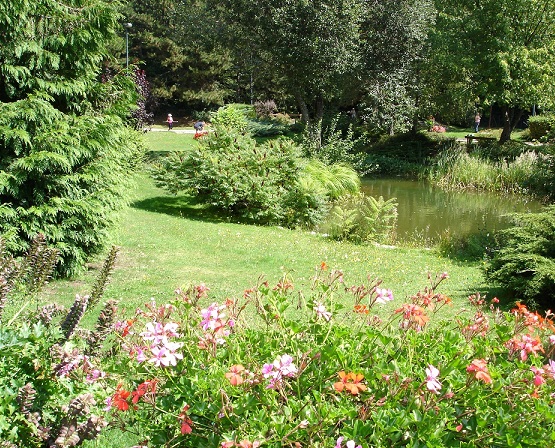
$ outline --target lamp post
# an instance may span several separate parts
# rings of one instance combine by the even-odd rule
[[[132,27],[132,23],[124,23],[124,25],[126,32],[126,68],[128,68],[129,62],[129,31]]]

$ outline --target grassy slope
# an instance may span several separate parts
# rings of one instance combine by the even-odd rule
[[[427,285],[427,273],[447,271],[451,278],[441,286],[441,291],[455,300],[451,313],[457,313],[468,295],[477,291],[486,292],[479,266],[452,262],[426,249],[390,248],[356,245],[331,241],[309,232],[272,227],[249,226],[218,219],[197,206],[190,205],[186,196],[172,196],[154,186],[148,175],[143,173],[137,177],[137,185],[132,204],[121,213],[121,221],[113,240],[121,249],[113,279],[106,292],[105,298],[117,298],[130,312],[153,297],[159,302],[172,298],[175,288],[203,282],[211,289],[211,299],[220,300],[230,296],[237,297],[247,288],[255,285],[259,276],[263,275],[271,284],[277,282],[284,271],[290,272],[297,288],[306,289],[315,268],[325,261],[330,267],[344,271],[346,285],[357,284],[378,277],[384,280],[383,286],[392,289],[396,299],[390,306],[395,307],[402,301]],[[55,295],[69,304],[76,293],[84,294],[90,291],[97,269],[91,269],[87,274],[71,281],[57,281],[51,287],[48,295]],[[191,135],[153,132],[146,135],[147,143],[151,149],[159,151],[181,149],[194,143]]]

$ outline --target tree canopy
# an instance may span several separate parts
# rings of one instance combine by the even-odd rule
[[[449,87],[458,89],[457,96],[463,90],[466,97],[472,101],[476,100],[483,107],[496,103],[501,107],[503,115],[503,131],[500,142],[508,141],[512,130],[520,118],[522,111],[536,104],[547,108],[552,107],[555,95],[555,0],[516,0],[510,3],[493,0],[474,1],[466,0],[436,1],[439,12],[436,29],[433,63],[443,70],[444,76],[439,77],[440,82],[450,78]],[[453,83],[453,74],[459,82]]]

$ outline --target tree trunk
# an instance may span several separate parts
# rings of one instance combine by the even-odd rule
[[[301,113],[301,122],[307,125],[308,125],[310,121],[310,117],[308,108],[306,103],[300,93],[296,92],[295,95],[296,101],[298,106]]]
[[[502,122],[503,126],[501,135],[499,143],[502,144],[510,140],[512,129],[512,116],[514,112],[513,108],[506,106],[502,106]]]
[[[519,108],[517,109],[513,107],[503,106],[502,110],[503,120],[503,128],[499,142],[501,144],[505,143],[511,139],[511,133],[515,128],[523,114],[523,110]]]

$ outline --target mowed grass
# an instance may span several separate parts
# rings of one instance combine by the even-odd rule
[[[454,316],[465,306],[467,295],[477,292],[487,292],[481,271],[477,264],[463,264],[441,257],[433,250],[397,247],[392,248],[332,241],[313,232],[242,224],[234,221],[225,215],[194,204],[186,195],[173,196],[156,187],[146,172],[137,175],[132,203],[120,213],[119,227],[114,232],[113,241],[120,249],[115,271],[103,298],[120,299],[120,306],[130,314],[153,297],[159,304],[174,298],[174,289],[204,282],[210,289],[210,302],[241,297],[245,289],[255,286],[261,277],[273,285],[286,273],[290,274],[296,290],[308,294],[311,277],[324,261],[330,268],[343,271],[346,286],[357,285],[378,278],[383,280],[382,286],[392,290],[396,299],[384,311],[394,309],[428,284],[427,275],[447,271],[451,277],[441,285],[440,291],[452,298],[455,303],[445,317]],[[53,282],[45,292],[44,300],[55,298],[69,305],[77,293],[84,294],[90,292],[102,261],[100,257],[85,274],[75,279]],[[152,132],[145,136],[150,149],[158,152],[186,148],[192,135]]]

